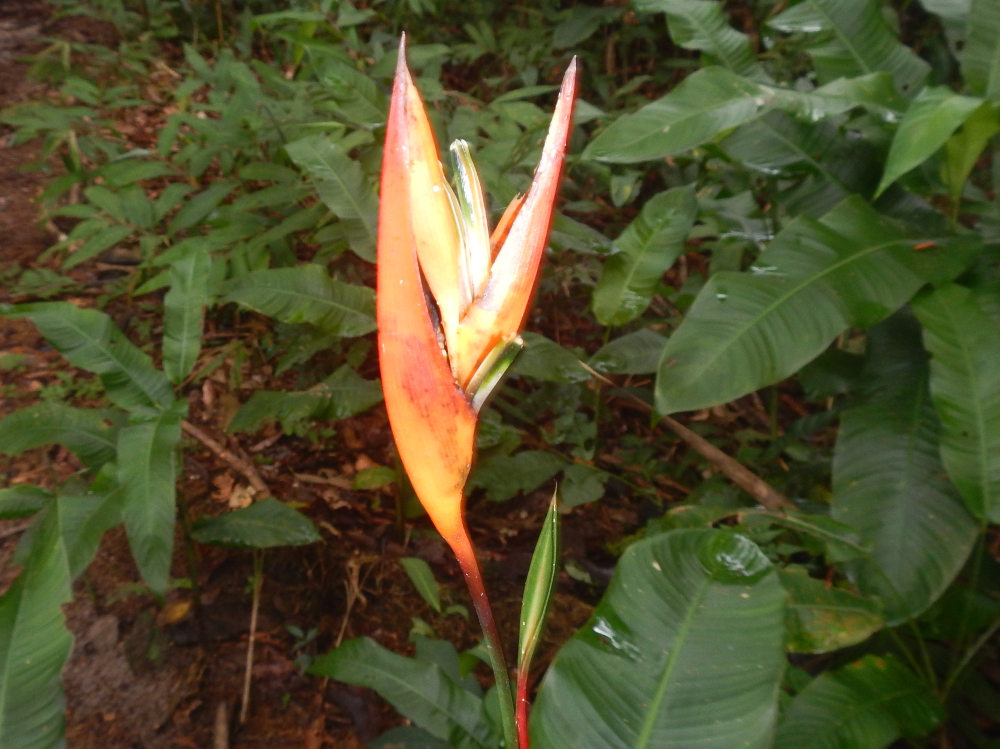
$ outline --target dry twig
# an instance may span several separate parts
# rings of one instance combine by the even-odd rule
[[[198,427],[187,421],[182,421],[182,427],[185,432],[196,439],[211,450],[215,455],[228,464],[247,479],[254,490],[261,497],[271,495],[270,490],[250,460],[237,455]]]

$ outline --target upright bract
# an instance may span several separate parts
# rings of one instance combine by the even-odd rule
[[[432,129],[405,62],[405,41],[401,42],[388,120],[382,172],[378,240],[376,300],[380,367],[386,408],[399,454],[416,493],[438,531],[453,549],[464,571],[493,658],[504,716],[506,746],[516,744],[506,725],[514,725],[509,684],[497,634],[463,516],[463,492],[472,464],[478,411],[521,345],[518,333],[529,307],[545,246],[571,122],[576,76],[575,59],[567,69],[539,165],[527,194],[514,200],[491,237],[482,189],[466,142],[457,140],[451,147],[456,163],[456,188],[444,178]]]
[[[405,46],[401,44],[389,115],[382,172],[378,243],[377,309],[380,363],[386,406],[399,454],[418,496],[438,530],[452,546],[463,533],[462,493],[471,466],[477,413],[485,389],[494,385],[509,347],[518,343],[517,335],[529,307],[545,245],[569,131],[575,88],[575,60],[567,71],[539,166],[527,194],[513,203],[490,242],[482,190],[465,142],[456,141],[457,192],[445,179],[427,114],[405,64]]]

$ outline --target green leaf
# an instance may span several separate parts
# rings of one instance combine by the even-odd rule
[[[314,524],[309,518],[279,500],[269,497],[216,517],[201,517],[192,525],[191,538],[203,544],[259,549],[281,546],[298,546],[310,544],[322,540]]]
[[[531,560],[525,582],[520,618],[517,668],[519,672],[528,673],[532,659],[543,634],[545,622],[560,569],[560,521],[557,497],[554,493],[549,505]]]
[[[161,595],[166,591],[173,550],[176,484],[176,450],[181,438],[181,412],[187,401],[178,401],[178,406],[155,417],[131,423],[120,430],[118,441],[118,481],[124,492],[122,514],[131,550],[142,578],[156,594]]]
[[[170,289],[164,297],[163,367],[166,373],[175,384],[183,382],[193,368],[199,354],[201,345],[204,307],[210,302],[209,289],[212,260],[210,254],[203,252],[195,252],[171,264],[169,273]]]
[[[904,113],[890,147],[882,179],[876,191],[876,197],[900,177],[925,161],[944,145],[948,139],[983,103],[981,99],[957,94],[946,87],[924,88]]]
[[[924,345],[931,354],[930,375],[930,390],[934,405],[941,422],[941,457],[949,476],[959,491],[969,511],[979,519],[1000,522],[1000,328],[981,309],[972,292],[953,283],[920,297],[914,302],[914,310],[923,327]]]
[[[44,508],[52,499],[54,495],[50,492],[42,488],[26,484],[15,484],[0,490],[0,520],[14,519],[32,515]]]
[[[867,655],[862,659],[834,671],[828,671],[815,678],[792,700],[779,726],[774,745],[775,749],[799,749],[806,746],[817,749],[842,749],[846,747],[885,747],[902,737],[916,739],[930,732],[944,718],[944,712],[929,688],[907,668],[890,656]]]
[[[399,478],[398,473],[395,469],[385,466],[374,466],[360,470],[353,478],[351,484],[352,490],[358,491],[373,490],[382,488],[395,483]]]
[[[960,131],[950,137],[945,145],[946,158],[942,168],[942,179],[948,187],[953,204],[958,205],[965,183],[990,140],[1000,129],[1000,112],[992,106],[984,105],[975,110],[964,122]]]
[[[862,401],[844,412],[834,453],[832,517],[854,528],[862,541],[870,546],[871,559],[858,559],[843,566],[863,594],[881,598],[889,625],[897,625],[916,616],[934,602],[958,574],[969,554],[977,534],[977,524],[967,512],[953,485],[946,479],[939,455],[939,424],[927,390],[928,368],[915,321],[901,313],[869,332],[868,362],[863,376],[869,387]]]
[[[67,257],[62,264],[62,270],[68,270],[101,253],[124,240],[135,231],[134,227],[118,224],[105,224],[100,230],[95,233]],[[103,224],[103,220],[97,219]]]
[[[781,515],[765,511],[746,510],[741,514],[745,518],[755,518],[763,520],[769,524],[783,527],[793,530],[800,535],[815,539],[822,544],[822,553],[829,563],[838,563],[869,556],[870,548],[860,540],[857,534],[848,526],[825,515],[809,514],[795,510],[786,510]]]
[[[883,627],[884,621],[877,602],[837,588],[830,587],[826,581],[812,578],[803,567],[791,566],[778,571],[780,581],[789,598],[786,615],[787,649],[793,653],[826,653],[860,643]]]
[[[591,368],[603,374],[646,374],[655,372],[667,338],[648,328],[644,328],[619,337],[602,346],[591,358],[588,363]]]
[[[510,368],[509,373],[513,375],[530,377],[543,382],[556,382],[560,383],[583,382],[590,377],[575,354],[554,341],[536,333],[525,332],[521,335],[525,346]]]
[[[171,221],[167,229],[167,235],[172,236],[201,222],[213,212],[238,184],[235,180],[220,180],[210,184],[206,189],[190,198],[186,198],[183,205]]]
[[[425,560],[414,557],[404,557],[399,560],[402,567],[424,601],[436,612],[441,613],[442,609],[438,587],[432,571]]]
[[[968,15],[968,35],[961,56],[962,73],[971,93],[984,97],[996,103],[1000,103],[1000,2],[996,0],[972,0],[971,8]]]
[[[617,21],[625,11],[623,7],[599,7],[575,6],[566,10],[566,17],[552,29],[552,46],[558,50],[571,48],[590,38],[599,28]]]
[[[0,307],[0,314],[14,318],[29,317],[53,347],[63,355],[71,364],[100,375],[109,398],[117,405],[127,410],[145,407],[167,408],[174,399],[173,389],[168,378],[153,366],[151,359],[129,341],[105,313],[92,309],[83,309],[66,302],[46,302]]]
[[[796,219],[777,235],[749,272],[720,272],[713,276],[699,294],[680,327],[673,333],[662,353],[656,386],[656,408],[661,414],[697,409],[724,403],[785,378],[820,354],[838,334],[849,327],[868,327],[898,309],[927,281],[944,272],[957,272],[968,259],[973,247],[914,251],[917,240],[911,239],[859,198],[851,196],[818,221],[803,216]]]
[[[354,252],[363,259],[373,263],[375,259],[377,198],[374,191],[364,175],[358,162],[351,160],[336,143],[321,135],[313,135],[285,145],[285,150],[298,167],[309,175],[321,199],[333,213],[343,220],[347,221],[354,230],[349,234]]]
[[[368,637],[347,641],[336,649],[318,658],[309,669],[309,673],[336,679],[358,686],[373,688],[401,714],[437,738],[448,741],[451,747],[495,749],[501,741],[487,720],[482,699],[468,692],[438,665],[424,660],[406,658],[387,650]]]
[[[837,121],[801,122],[783,112],[773,111],[738,128],[718,145],[722,150],[745,166],[773,177],[777,175],[795,180],[781,183],[780,200],[790,215],[804,214],[816,218],[826,213],[850,194],[870,195],[881,174],[879,159],[881,155],[869,140],[849,137]]]
[[[622,325],[641,315],[648,306],[664,273],[684,250],[685,241],[694,221],[697,210],[694,184],[658,193],[645,203],[640,213],[615,241],[612,253],[606,262],[600,279],[593,293],[593,306],[596,317],[603,326]]]
[[[724,66],[735,73],[753,78],[764,77],[748,36],[734,29],[723,11],[723,3],[712,0],[634,0],[632,5],[637,12],[666,12],[671,39],[674,43],[686,49],[703,51]]]
[[[552,453],[533,450],[525,450],[511,455],[495,455],[486,457],[477,462],[469,482],[468,488],[485,488],[487,498],[491,501],[505,501],[520,492],[532,491],[551,478],[566,465],[565,459]]]
[[[284,322],[313,324],[332,336],[345,337],[364,335],[374,330],[374,292],[370,288],[352,285],[331,278],[323,267],[312,263],[288,268],[267,269],[252,272],[233,279],[225,299]]]
[[[61,672],[72,646],[72,638],[65,625],[61,606],[72,599],[72,583],[95,555],[102,533],[118,521],[115,494],[96,491],[82,496],[52,497],[33,527],[33,532],[24,536],[22,542],[30,545],[23,559],[24,569],[0,599],[0,746],[22,749],[45,749],[62,745],[65,705],[61,684]]]
[[[558,653],[541,686],[532,716],[532,741],[539,746],[636,749],[769,747],[777,709],[778,691],[785,665],[783,646],[784,594],[769,562],[750,540],[729,531],[701,529],[668,532],[633,544],[623,554],[605,596],[586,625]]]
[[[917,91],[931,67],[897,39],[884,16],[882,3],[877,0],[854,0],[850,3],[839,0],[804,0],[769,20],[769,26],[787,33],[798,33],[813,37],[806,43],[805,49],[812,59],[821,83],[884,71],[891,72],[898,88],[905,95],[911,95]]]
[[[120,412],[97,409],[78,409],[59,402],[46,401],[14,412],[0,419],[0,452],[9,455],[17,455],[26,450],[50,444],[60,444],[70,450],[89,468],[95,469],[115,458],[116,422],[120,421]]]
[[[296,422],[307,419],[336,420],[346,418],[366,410],[382,399],[380,382],[364,380],[346,364],[340,367],[329,377],[309,390],[297,392],[257,391],[231,420],[228,428],[230,432],[245,431],[257,431],[264,423],[279,420],[286,431],[290,431]]]
[[[614,121],[594,138],[584,152],[584,157],[618,163],[635,163],[680,154],[709,141],[726,131],[755,118],[763,108],[771,102],[766,88],[722,68],[708,67],[697,71],[684,80],[668,94],[633,113],[627,114]]]

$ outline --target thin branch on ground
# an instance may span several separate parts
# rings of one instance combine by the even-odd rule
[[[210,450],[219,458],[228,464],[247,479],[254,491],[261,497],[272,495],[269,487],[263,480],[251,461],[234,453],[201,429],[187,421],[182,421],[182,427],[185,432],[200,442]]]
[[[732,482],[745,491],[758,502],[769,510],[777,511],[796,507],[791,501],[748,468],[684,425],[668,416],[659,416],[659,420],[706,460],[713,465]],[[637,397],[623,392],[621,396],[648,413],[654,413],[652,406]],[[578,362],[587,372],[607,385],[615,386],[614,382],[582,362]]]

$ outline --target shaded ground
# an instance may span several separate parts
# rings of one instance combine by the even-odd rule
[[[359,747],[402,719],[372,692],[301,675],[301,663],[343,639],[365,634],[398,652],[408,652],[412,616],[422,617],[442,637],[467,648],[479,639],[475,625],[457,616],[438,616],[420,600],[397,562],[400,556],[420,556],[432,564],[446,602],[469,603],[457,566],[425,522],[401,523],[394,495],[388,491],[375,502],[350,490],[351,475],[372,463],[389,464],[394,460],[382,409],[336,424],[336,438],[319,445],[277,431],[237,441],[222,428],[236,401],[254,389],[283,387],[266,371],[231,362],[187,393],[192,407],[183,470],[184,521],[248,502],[253,494],[245,466],[254,464],[258,479],[275,497],[299,503],[322,530],[325,542],[304,548],[274,551],[266,556],[248,719],[238,722],[250,618],[251,554],[178,542],[173,575],[193,584],[173,591],[162,608],[140,585],[121,528],[107,534],[93,564],[77,585],[75,600],[65,611],[77,643],[64,675],[68,704],[68,741],[76,749],[119,747]],[[40,224],[35,199],[51,173],[23,169],[40,158],[37,142],[0,149],[0,302],[28,300],[8,284],[20,269],[46,267],[40,256],[56,239],[59,227]],[[503,632],[513,639],[523,576],[547,499],[544,493],[498,505],[475,501],[469,514]],[[110,32],[87,18],[56,20],[41,0],[6,0],[0,7],[0,108],[46,93],[28,78],[24,57],[41,49],[38,34],[94,40]],[[3,395],[0,416],[33,402],[38,392],[65,383],[67,367],[26,321],[0,320],[0,361],[17,359],[17,369],[0,367]],[[611,499],[573,514],[566,525],[567,553],[600,577],[604,542],[636,526],[636,511]],[[81,468],[73,456],[60,447],[0,458],[2,482],[57,486]],[[537,662],[542,670],[550,653],[584,620],[599,592],[564,578],[554,604],[547,647]],[[9,559],[28,521],[0,521],[0,591],[6,588],[18,572]],[[242,392],[230,392],[228,367],[241,367]],[[86,270],[78,269],[79,303],[89,305]],[[148,314],[140,307],[108,311],[131,316]],[[316,634],[303,644],[288,628]],[[0,130],[5,147],[11,133]]]

